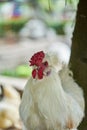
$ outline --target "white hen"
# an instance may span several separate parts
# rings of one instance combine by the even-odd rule
[[[33,66],[32,76],[28,81],[25,87],[25,89],[22,97],[22,101],[20,107],[20,115],[24,125],[24,128],[27,130],[73,130],[77,130],[77,128],[81,121],[84,116],[84,100],[83,93],[81,89],[75,82],[70,74],[71,74],[67,67],[63,67],[63,65],[59,65],[61,66],[61,71],[56,72],[55,66],[58,64],[57,61],[56,55],[45,54],[42,50],[41,52],[35,53],[30,60],[31,66]]]

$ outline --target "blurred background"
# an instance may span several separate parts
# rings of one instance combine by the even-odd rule
[[[31,75],[32,70],[29,66],[29,59],[32,55],[34,53],[41,50],[48,51],[56,51],[61,62],[68,64],[70,56],[71,48],[71,41],[73,33],[75,23],[75,19],[78,1],[79,0],[0,0],[0,128],[3,129],[21,129],[21,122],[18,114],[18,110],[21,99],[21,96],[28,77]],[[14,113],[16,113],[17,117],[13,116]],[[9,114],[9,110],[10,112],[12,114]]]

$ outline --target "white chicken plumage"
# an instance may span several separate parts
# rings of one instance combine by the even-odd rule
[[[50,71],[49,75],[44,75],[44,77],[40,80],[36,77],[34,80],[33,77],[30,77],[25,87],[24,92],[22,97],[22,101],[20,105],[19,112],[20,110],[20,116],[23,122],[25,130],[69,130],[77,130],[77,128],[82,120],[84,116],[84,98],[82,89],[77,85],[70,74],[71,74],[71,71],[67,68],[69,67],[62,65],[64,64],[60,64],[60,68],[58,72],[56,72],[55,66],[59,65],[58,64],[58,59],[57,59],[55,54],[45,54],[45,56],[44,61],[48,61],[48,66],[44,71],[45,74]]]

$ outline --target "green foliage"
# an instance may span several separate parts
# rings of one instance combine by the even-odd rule
[[[64,23],[65,21],[60,21],[62,20],[58,18],[60,17],[56,17],[62,14],[60,13],[64,11],[64,8],[66,8],[70,7],[74,9],[75,11],[77,7],[77,2],[78,4],[79,0],[28,0],[29,3],[28,4],[30,9],[34,9],[35,10],[36,8],[36,15],[39,16],[39,18],[43,19],[44,22],[49,26],[53,28],[58,32],[58,28],[59,29],[59,33],[62,34],[63,34],[63,29],[65,25],[65,23]],[[14,32],[18,33],[23,26],[24,26],[28,19],[24,19],[22,18],[20,19],[15,19],[7,21],[8,20],[4,21],[2,20],[4,19],[0,19],[0,35],[1,37],[4,36],[5,32],[9,30],[9,29],[13,31]],[[52,22],[50,25],[50,21]],[[30,17],[29,20],[31,17],[30,15]],[[22,6],[24,6],[23,4]],[[37,14],[38,12],[38,15]]]
[[[56,7],[57,9],[58,3],[63,2],[61,3],[65,3],[65,7],[67,5],[72,5],[74,9],[75,8],[76,8],[79,1],[80,0],[36,0],[39,2],[37,3],[41,5],[40,6],[46,10],[54,10]]]
[[[16,68],[12,70],[11,69],[7,69],[2,72],[1,71],[1,75],[3,75],[13,77],[20,77],[25,78],[30,76],[32,71],[32,68],[25,64],[23,65],[21,65]]]
[[[66,5],[68,5],[68,4],[73,6],[73,8],[77,9],[77,5],[79,2],[79,0],[65,0]]]
[[[80,1],[78,0],[64,0],[68,3],[72,4],[76,4]]]
[[[27,77],[31,75],[32,69],[30,66],[26,65],[21,65],[17,67],[16,70],[16,74],[21,77]]]
[[[58,35],[64,35],[65,34],[64,29],[65,26],[67,21],[65,21],[58,23],[59,22],[50,23],[52,22],[47,23],[48,25],[48,27],[50,27],[54,29]]]
[[[64,3],[64,1],[58,0],[38,0],[39,2],[40,7],[46,11],[50,12],[51,10],[51,12],[57,9],[60,10],[61,6],[62,7],[60,3],[62,3],[60,2]]]
[[[5,20],[0,21],[0,37],[4,36],[6,31],[11,30],[16,33],[18,33],[23,26],[24,26],[27,21],[27,19],[21,19],[17,20],[13,19],[14,20],[9,20],[3,21]]]

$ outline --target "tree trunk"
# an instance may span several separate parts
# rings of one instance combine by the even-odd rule
[[[76,23],[73,35],[72,42],[71,55],[70,62],[71,68],[74,74],[74,77],[77,83],[83,88],[85,100],[86,105],[85,112],[85,117],[79,128],[79,130],[86,130],[87,128],[87,0],[80,0],[78,7],[78,9],[76,19]]]

